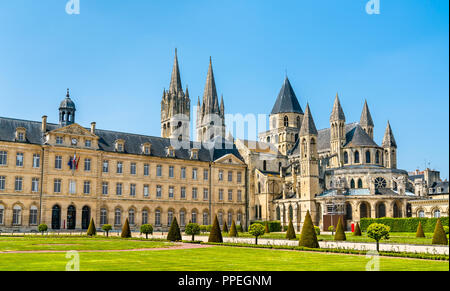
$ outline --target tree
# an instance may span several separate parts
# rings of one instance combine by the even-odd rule
[[[296,239],[296,235],[293,225],[292,221],[290,218],[288,228],[286,234],[286,238],[290,240],[292,239]]]
[[[38,231],[41,232],[42,235],[48,230],[48,226],[45,224],[40,224],[38,227]]]
[[[315,226],[314,227],[316,234],[316,235],[320,235],[320,228],[321,227]]]
[[[344,231],[344,227],[341,218],[339,218],[336,231],[334,238],[335,241],[344,241],[346,240],[346,236]]]
[[[217,217],[217,215],[216,215],[212,226],[208,240],[208,242],[211,242],[222,243],[223,241],[222,235]]]
[[[383,224],[377,223],[373,223],[367,227],[367,234],[368,236],[376,241],[376,247],[378,253],[379,251],[379,241],[382,239],[389,239],[389,237],[390,227]]]
[[[92,217],[87,231],[87,235],[90,236],[95,236],[96,234],[96,230],[94,220]]]
[[[242,233],[243,232],[243,228],[241,224],[237,224],[236,227],[237,231]]]
[[[436,224],[433,236],[432,243],[433,244],[444,245],[448,245],[448,240],[446,236],[445,231],[442,225],[440,218],[438,218]]]
[[[362,235],[360,227],[358,221],[355,227],[353,235],[356,236],[360,236]]]
[[[200,233],[200,228],[199,224],[195,223],[188,223],[190,224],[186,225],[185,232],[187,235],[191,235],[192,237],[192,241],[194,241],[195,237],[195,235],[199,235]]]
[[[238,235],[237,229],[236,226],[235,222],[233,219],[231,226],[229,234],[230,237],[237,237]]]
[[[249,233],[254,236],[255,236],[255,243],[257,246],[258,242],[258,237],[264,235],[265,231],[265,227],[261,224],[259,223],[255,223],[251,225],[249,229]]]
[[[106,232],[107,237],[109,237],[109,231],[113,230],[112,229],[112,226],[109,224],[105,224],[102,226],[102,230]]]
[[[420,220],[419,222],[416,233],[416,237],[419,238],[425,238],[425,236]]]
[[[124,238],[130,238],[132,237],[130,228],[128,218],[126,218],[125,222],[122,228],[121,237]]]
[[[153,234],[153,226],[150,224],[142,224],[140,228],[140,232],[146,235],[146,239],[148,239],[148,234]]]
[[[265,222],[265,233],[270,233],[269,224],[268,222]]]
[[[170,226],[170,228],[167,236],[167,240],[172,241],[181,241],[182,239],[180,230],[176,217],[174,217]]]
[[[309,210],[308,210],[306,214],[301,233],[299,242],[299,246],[301,246],[311,248],[319,248],[319,244],[318,242],[316,233],[312,221]]]
[[[228,233],[229,232],[228,227],[226,221],[224,221],[223,224],[222,230],[224,233]]]
[[[328,231],[331,231],[332,233],[332,235],[334,235],[334,231],[335,229],[333,225],[332,225],[328,227]]]

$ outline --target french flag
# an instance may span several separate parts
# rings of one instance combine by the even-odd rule
[[[78,160],[75,153],[74,156],[74,157],[69,160],[68,164],[70,168],[70,169],[74,170],[78,169],[79,159],[80,159],[78,156]]]

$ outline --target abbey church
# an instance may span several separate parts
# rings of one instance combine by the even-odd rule
[[[59,107],[52,115],[58,118],[58,123],[49,123],[45,114],[39,122],[0,116],[0,230],[26,231],[35,230],[39,224],[46,223],[52,231],[86,230],[92,217],[98,227],[110,223],[119,232],[126,218],[135,231],[143,224],[152,224],[156,230],[167,230],[175,216],[182,229],[189,221],[208,226],[217,214],[220,225],[234,221],[246,228],[254,220],[279,220],[285,226],[291,219],[297,230],[301,227],[307,211],[311,213],[314,224],[325,230],[341,217],[348,229],[363,217],[407,217],[413,215],[410,201],[420,199],[408,179],[408,173],[397,168],[397,146],[392,128],[387,120],[383,141],[374,141],[374,125],[367,101],[363,105],[360,121],[348,122],[337,94],[329,109],[330,127],[317,130],[314,120],[315,108],[302,107],[288,78],[284,82],[269,117],[269,131],[259,133],[259,141],[226,138],[224,98],[218,96],[211,58],[209,64],[202,100],[197,99],[197,106],[194,142],[190,133],[191,115],[191,102],[188,88],[183,89],[177,52],[176,52],[168,90],[164,89],[161,100],[161,137],[149,136],[98,129],[94,121],[87,127],[76,123],[76,105],[68,90]],[[448,208],[440,213],[448,216]]]

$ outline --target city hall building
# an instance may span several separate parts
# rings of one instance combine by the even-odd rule
[[[314,224],[325,230],[340,217],[348,229],[363,217],[403,217],[416,216],[414,205],[429,200],[428,194],[408,179],[408,172],[397,168],[397,145],[391,126],[388,122],[380,145],[374,139],[374,123],[366,101],[359,122],[347,122],[338,95],[330,105],[330,128],[317,130],[309,104],[303,110],[287,77],[284,82],[269,117],[269,130],[259,134],[259,141],[235,139],[231,136],[225,138],[225,109],[223,96],[219,103],[211,59],[209,65],[203,97],[197,104],[195,132],[196,140],[192,141],[189,133],[191,109],[188,89],[183,90],[176,51],[169,89],[163,91],[161,103],[161,137],[149,136],[97,129],[95,122],[86,128],[76,122],[76,107],[68,92],[58,108],[58,123],[49,123],[45,115],[40,122],[0,117],[0,230],[34,230],[39,223],[45,223],[53,230],[86,230],[92,217],[97,227],[110,223],[117,231],[128,217],[132,229],[138,229],[140,225],[150,223],[158,230],[166,230],[175,216],[182,228],[190,221],[208,226],[217,214],[220,225],[234,221],[246,228],[253,220],[279,220],[285,226],[291,221],[299,231],[308,210],[311,214]],[[448,216],[448,207],[439,209],[439,215]]]

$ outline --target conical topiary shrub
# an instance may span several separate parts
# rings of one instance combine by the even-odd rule
[[[94,220],[92,217],[87,231],[87,235],[90,236],[95,236],[96,234],[96,230]]]
[[[355,227],[353,235],[356,236],[360,236],[362,235],[360,227],[358,221]]]
[[[223,241],[222,235],[217,217],[217,215],[216,215],[212,226],[208,240],[208,242],[211,242],[222,243]]]
[[[440,218],[438,218],[436,224],[433,236],[432,243],[433,244],[444,245],[448,245],[448,240],[446,236],[445,231],[442,225]]]
[[[235,223],[235,222],[233,219],[231,226],[229,234],[230,237],[237,237],[238,235],[237,229]]]
[[[124,238],[131,238],[132,236],[131,237],[131,232],[129,224],[128,218],[126,218],[125,222],[122,228],[121,237]]]
[[[228,227],[226,221],[224,221],[222,229],[223,232],[228,233],[229,232]]]
[[[292,239],[296,239],[296,235],[293,225],[292,221],[290,218],[288,228],[286,234],[286,238],[290,240]]]
[[[301,246],[311,248],[319,248],[319,245],[313,223],[310,215],[309,210],[308,210],[306,214],[301,233],[299,242],[299,246]]]
[[[425,236],[420,220],[419,222],[416,233],[416,237],[419,238],[425,238]]]
[[[265,233],[270,233],[269,225],[267,221],[265,224]]]
[[[169,231],[167,236],[167,240],[174,242],[175,241],[180,241],[182,240],[181,233],[176,217],[174,217],[171,223]]]
[[[346,240],[346,236],[344,231],[344,227],[341,218],[339,218],[337,226],[336,231],[334,238],[335,241],[344,241]]]

